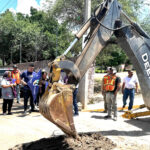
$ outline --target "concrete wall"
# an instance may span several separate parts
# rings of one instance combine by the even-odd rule
[[[49,60],[43,60],[43,61],[29,62],[23,63],[19,64],[21,63],[15,64],[19,67],[18,68],[21,72],[27,69],[29,65],[29,64],[33,63],[35,67],[35,71],[38,71],[40,69],[45,69],[47,72],[49,70],[48,65]],[[1,67],[0,68],[1,69],[9,68],[12,69],[13,67],[13,63],[12,65]]]

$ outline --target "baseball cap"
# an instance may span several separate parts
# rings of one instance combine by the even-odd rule
[[[117,73],[117,71],[115,67],[111,67],[110,70],[113,70],[113,74]]]
[[[30,66],[28,67],[34,67],[34,64],[32,63],[28,65]]]
[[[13,68],[18,68],[17,65],[13,65]]]
[[[110,71],[111,67],[107,67],[107,71]]]

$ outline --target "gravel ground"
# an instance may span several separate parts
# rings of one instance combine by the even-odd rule
[[[118,121],[109,120],[105,120],[104,117],[107,113],[97,112],[80,112],[79,116],[75,117],[74,118],[75,125],[78,133],[84,133],[89,132],[100,133],[104,136],[112,140],[117,146],[114,150],[150,150],[150,116],[146,117],[141,117],[137,119],[130,120],[122,118],[121,116],[124,112],[118,112]],[[40,113],[36,112],[30,114],[24,115],[22,114],[23,110],[23,104],[18,104],[14,101],[13,111],[13,115],[9,116],[9,115],[4,116],[0,115],[0,136],[0,150],[7,150],[17,145],[22,143],[26,143],[38,140],[44,138],[49,138],[53,136],[63,135],[63,132],[53,124],[41,116]],[[103,108],[103,100],[98,103],[89,105],[88,104],[87,109],[98,109]],[[135,95],[135,105],[143,104],[142,95]],[[118,95],[118,107],[122,107],[122,95]],[[100,94],[96,96],[101,99],[103,98]],[[0,98],[0,108],[1,108],[2,100]],[[0,113],[2,115],[1,109],[0,109]],[[145,109],[139,111],[147,110]]]

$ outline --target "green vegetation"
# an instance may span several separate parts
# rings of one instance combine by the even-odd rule
[[[0,65],[8,64],[13,63],[20,63],[20,51],[21,53],[21,61],[24,62],[40,60],[45,60],[43,59],[51,60],[63,53],[69,45],[71,41],[72,41],[74,37],[71,31],[79,30],[81,26],[84,22],[84,0],[57,0],[53,8],[51,6],[51,2],[47,12],[41,11],[31,8],[31,15],[25,15],[20,13],[14,14],[12,12],[8,11],[0,15],[0,61],[1,59]],[[117,45],[113,44],[108,46],[105,49],[96,59],[96,66],[101,66],[101,68],[96,71],[103,70],[102,71],[106,69],[106,66],[117,66],[123,63],[130,63],[127,57],[123,51]],[[143,0],[128,0],[124,1],[118,0],[122,5],[123,9],[130,17],[133,21],[138,21],[138,17],[139,9],[142,5]],[[81,50],[81,41],[79,41],[68,55],[68,57],[78,55]],[[150,34],[150,28],[148,25],[150,20],[148,16],[144,21],[140,22],[145,30]],[[92,0],[92,13],[94,8],[100,4],[103,0]],[[57,21],[61,21],[61,24]]]
[[[31,16],[21,14],[21,13],[16,14],[16,15],[11,13],[13,12],[7,11],[0,15],[0,59],[4,62],[1,64],[8,63],[6,64],[14,63],[18,63],[20,60],[20,52],[21,50],[22,60],[20,61],[24,62],[40,60],[49,59],[54,59],[55,57],[60,55],[68,46],[72,38],[72,36],[69,31],[65,23],[59,24],[57,20],[51,15],[45,12],[41,11],[37,11],[36,9],[32,8],[31,9]]]

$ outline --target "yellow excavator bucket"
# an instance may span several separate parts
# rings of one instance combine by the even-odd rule
[[[73,114],[72,105],[73,97],[72,93],[73,91],[70,85],[64,85],[55,82],[52,86],[51,89],[47,88],[45,93],[40,101],[39,106],[40,113],[47,119],[56,125],[64,132],[68,135],[71,136],[76,137],[77,135],[76,130],[74,124],[73,118]]]

